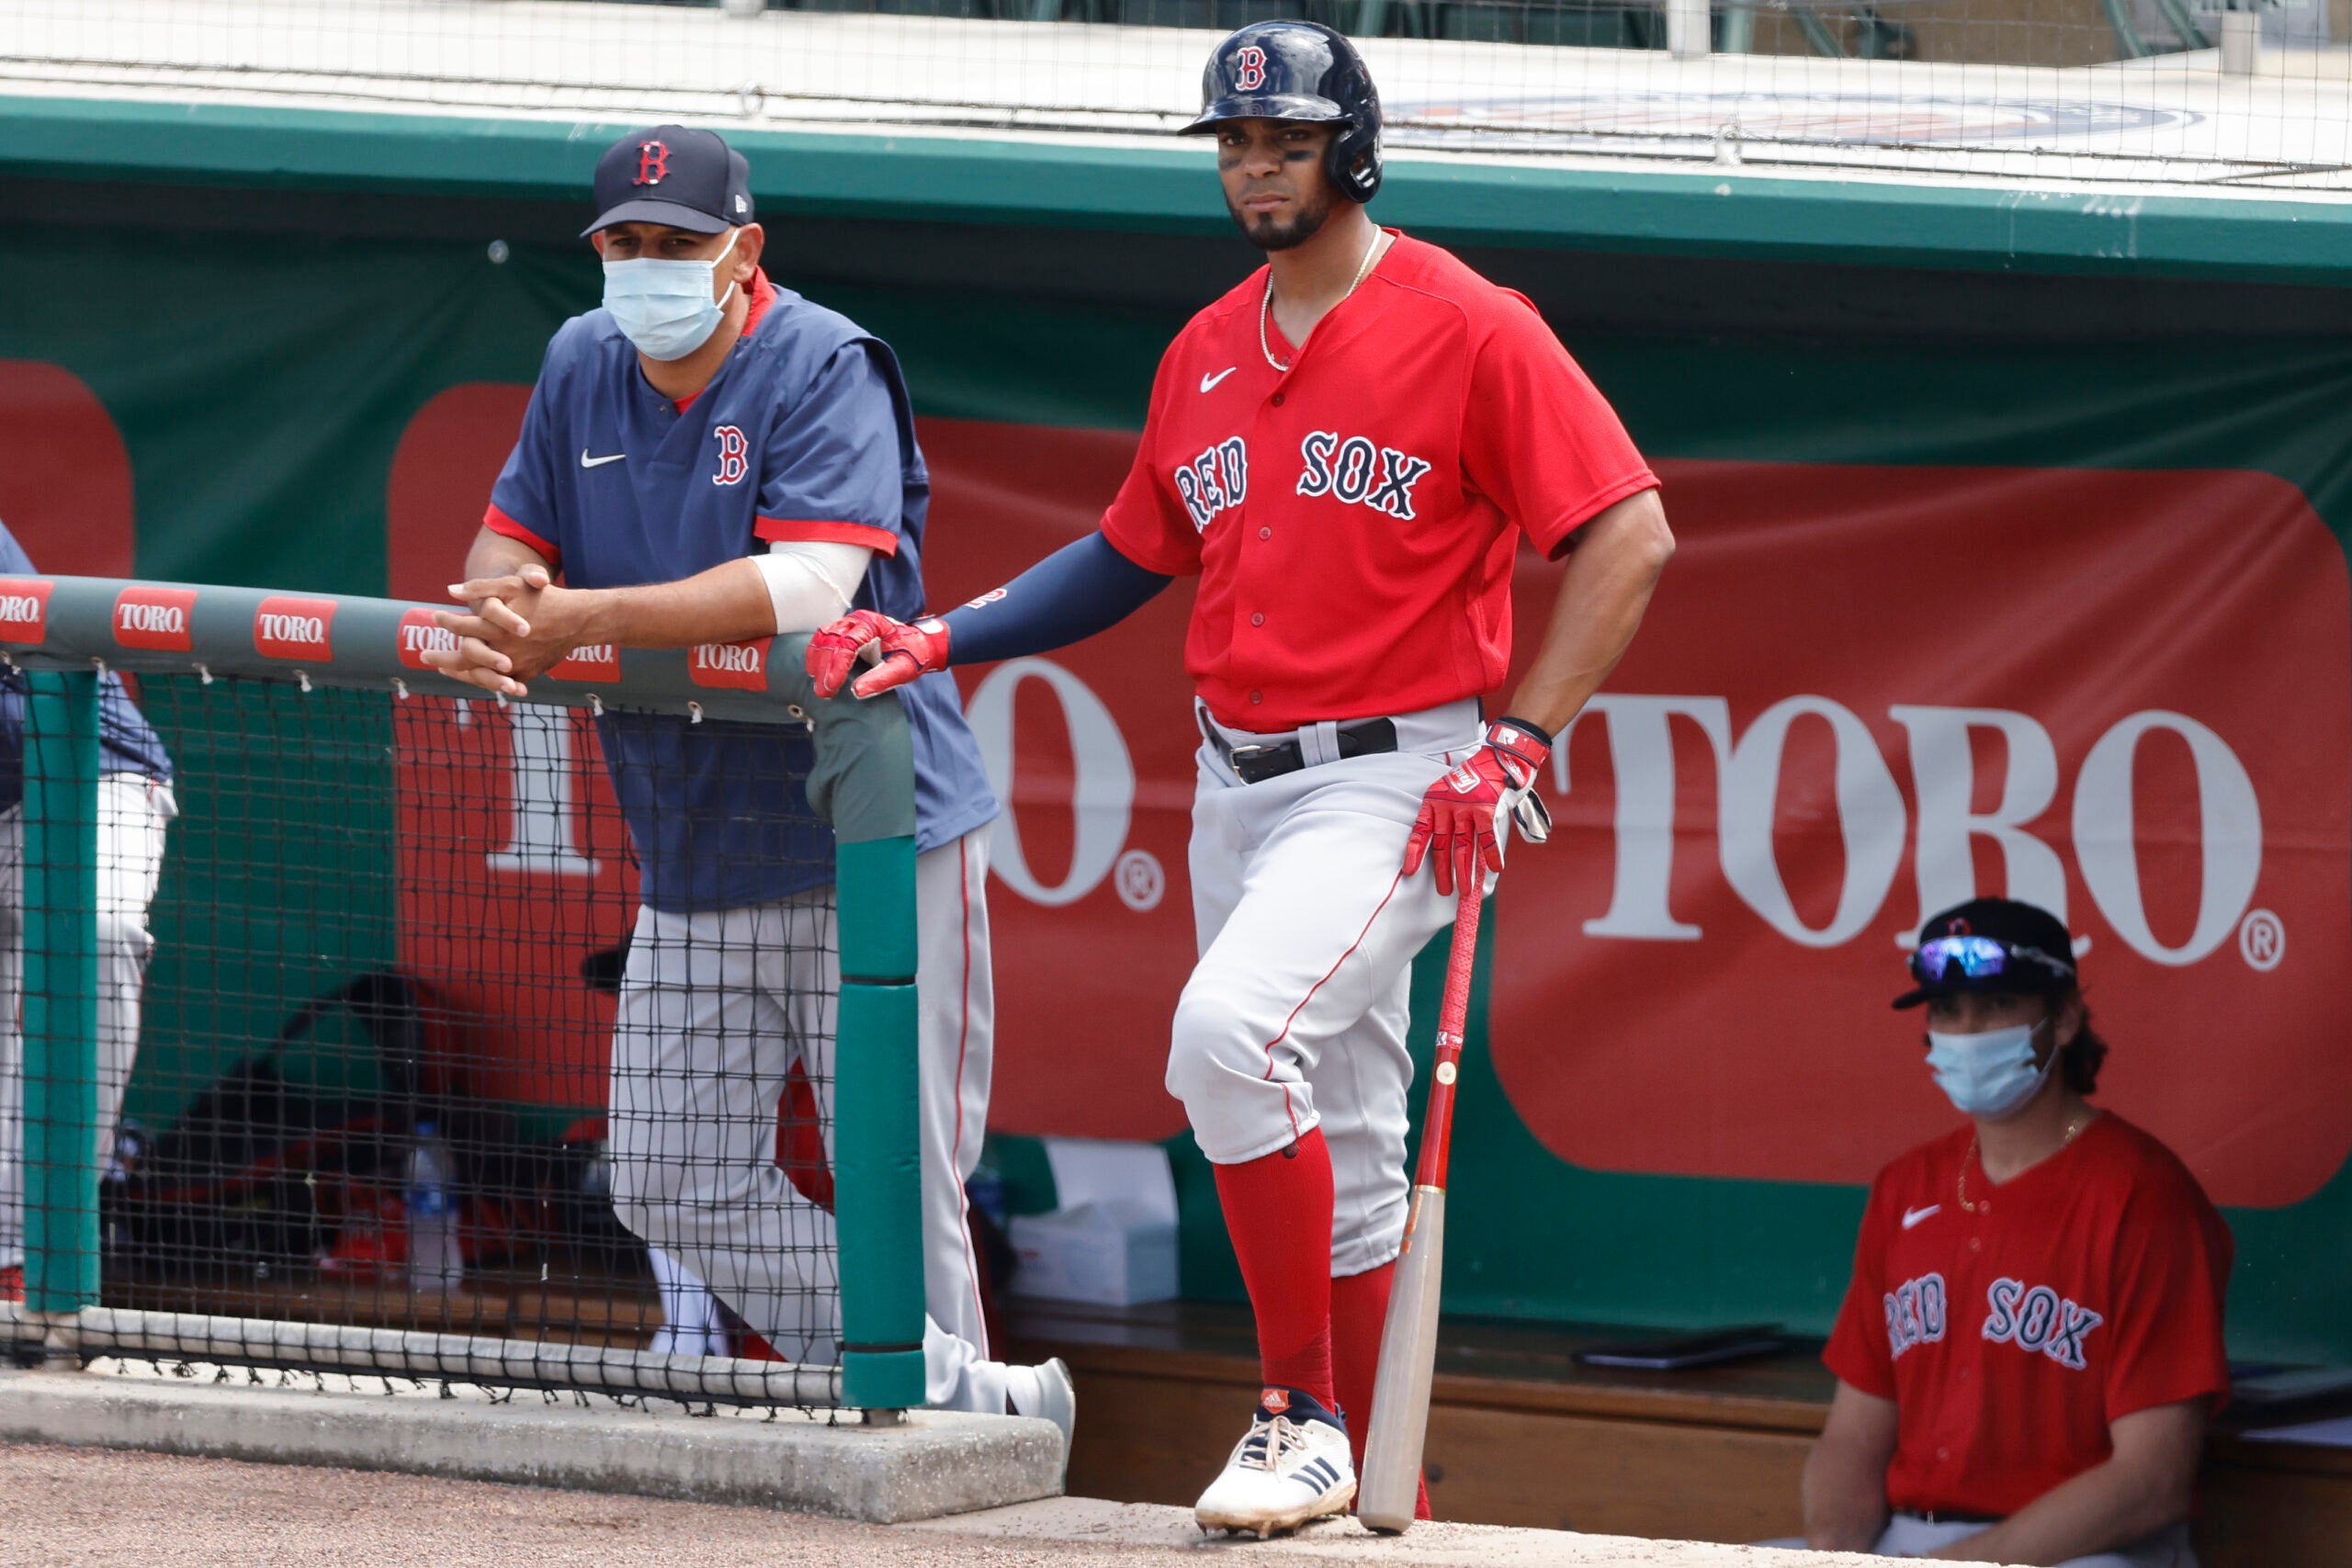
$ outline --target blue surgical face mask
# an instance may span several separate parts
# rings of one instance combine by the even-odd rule
[[[632,259],[605,262],[604,305],[622,332],[643,355],[657,361],[673,361],[688,355],[707,343],[718,328],[735,287],[731,282],[725,296],[713,299],[716,267],[730,254],[736,239],[731,236],[726,248],[713,260]]]
[[[1971,1034],[1928,1033],[1929,1047],[1927,1059],[1939,1085],[1961,1112],[1988,1121],[1999,1121],[2021,1110],[2043,1086],[2060,1054],[2053,1050],[2038,1069],[2034,1062],[2033,1039],[2042,1023]]]

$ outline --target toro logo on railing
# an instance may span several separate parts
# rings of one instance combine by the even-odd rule
[[[116,602],[112,617],[114,640],[123,648],[187,652],[192,649],[192,615],[198,591],[133,585],[123,588]]]
[[[431,670],[422,656],[428,650],[454,651],[458,644],[457,635],[440,627],[434,621],[435,610],[416,608],[404,613],[397,629],[396,654],[401,666],[416,670]]]
[[[612,644],[589,644],[576,647],[563,659],[546,671],[548,678],[573,682],[617,682],[620,678],[620,663],[616,646]]]
[[[274,595],[263,599],[254,615],[254,649],[264,657],[284,660],[332,660],[331,630],[337,603],[330,599]]]
[[[47,606],[54,585],[51,581],[0,578],[0,641],[38,646],[45,641]]]
[[[767,662],[773,640],[772,637],[740,642],[696,645],[690,652],[689,671],[692,682],[698,686],[763,692],[768,689]]]

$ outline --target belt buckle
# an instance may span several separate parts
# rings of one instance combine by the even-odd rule
[[[1273,748],[1255,744],[1242,747],[1229,747],[1226,752],[1228,764],[1238,775],[1248,768],[1254,767],[1259,760],[1272,751]]]

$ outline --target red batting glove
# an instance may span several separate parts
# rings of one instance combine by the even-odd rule
[[[857,609],[822,626],[811,635],[805,663],[820,697],[831,698],[837,694],[867,648],[876,645],[885,634],[901,624],[875,611]]]
[[[866,699],[946,666],[948,636],[944,624],[933,616],[912,623],[901,623],[870,610],[857,610],[827,625],[811,636],[806,664],[820,698],[836,696],[859,660],[871,654],[876,667],[858,678],[851,687],[854,696]]]
[[[1498,872],[1503,868],[1501,818],[1508,809],[1529,842],[1543,842],[1550,829],[1549,817],[1533,785],[1550,754],[1550,742],[1535,728],[1507,717],[1494,722],[1471,757],[1429,787],[1406,849],[1404,874],[1415,874],[1425,858],[1430,859],[1437,892],[1453,897],[1457,884],[1466,886],[1485,869]]]

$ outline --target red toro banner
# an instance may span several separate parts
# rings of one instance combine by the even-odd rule
[[[1830,1181],[1860,1181],[1886,1150],[1948,1128],[1951,1112],[1923,1072],[1919,1015],[1892,1013],[1907,943],[1927,914],[1981,893],[2029,898],[2069,920],[2097,1029],[2112,1044],[2100,1100],[2165,1135],[2224,1204],[2286,1205],[2315,1191],[2352,1149],[2352,1057],[2339,1048],[2351,1007],[2341,981],[2352,928],[2352,597],[2342,548],[2292,486],[2253,473],[1883,468],[1665,464],[1668,503],[1683,544],[1634,650],[1556,752],[1551,795],[1562,829],[1550,846],[1518,851],[1499,899],[1490,1021],[1497,1065],[1521,1118],[1560,1157],[1600,1168]],[[1532,651],[1557,572],[1521,561],[1521,657]]]
[[[185,651],[192,649],[192,615],[197,597],[197,590],[135,586],[123,589],[118,597],[112,616],[114,639],[120,647],[171,651]]]
[[[989,1125],[1007,1132],[1158,1140],[1184,1131],[1183,1111],[1162,1087],[1170,1018],[1196,952],[1186,861],[1197,731],[1181,652],[1193,587],[1181,581],[1125,622],[1072,649],[958,673],[970,722],[1005,810],[992,830],[989,895],[999,1035]],[[1133,434],[932,420],[921,425],[934,487],[924,567],[933,606],[953,605],[991,590],[1045,554],[1093,530],[1133,459]]]
[[[571,682],[591,682],[617,681],[620,676],[620,661],[617,649],[612,644],[592,644],[580,646],[546,671],[548,678]]]
[[[741,642],[701,644],[691,649],[688,665],[691,682],[704,688],[732,689],[763,692],[767,689],[767,661],[773,638],[762,638]]]
[[[265,597],[255,613],[254,630],[255,650],[265,657],[284,660],[332,660],[332,627],[336,607],[334,600],[281,595]]]
[[[1680,549],[1632,653],[1555,754],[1555,840],[1515,850],[1496,917],[1491,1041],[1514,1110],[1559,1158],[1611,1170],[1860,1183],[1892,1148],[1951,1124],[1922,1065],[1919,1017],[1887,1010],[1923,915],[1982,892],[2031,898],[2071,921],[2098,1030],[2113,1043],[2101,1099],[2172,1140],[2223,1203],[2281,1205],[2310,1195],[2352,1148],[2352,1058],[2338,1049],[2351,1009],[2339,980],[2352,941],[2352,606],[2343,550],[2291,486],[2251,474],[1896,468],[1662,463]],[[1158,1086],[1168,1017],[1192,952],[1181,877],[1193,748],[1173,595],[1093,644],[966,678],[971,719],[1014,805],[995,842],[1000,1047],[994,1124],[1026,1131],[1132,1137],[1171,1134],[1182,1118]],[[986,432],[933,423],[924,429],[938,487],[930,566],[935,603],[968,597],[1087,527],[1124,468],[1124,438],[1071,432]],[[1540,639],[1561,569],[1522,554],[1517,599],[1521,664]]]
[[[54,584],[47,580],[0,579],[0,641],[36,647],[45,641],[47,607]]]
[[[1664,462],[1658,466],[1681,547],[1632,652],[1555,752],[1553,842],[1514,848],[1493,925],[1492,1052],[1515,1112],[1555,1156],[1606,1170],[1859,1184],[1893,1150],[1951,1124],[1922,1065],[1919,1016],[1888,1010],[1922,915],[1980,892],[2023,897],[2062,912],[2075,931],[2096,1027],[2112,1043],[2099,1098],[2166,1138],[2224,1204],[2281,1206],[2312,1193],[2352,1149],[2352,998],[2341,984],[2352,937],[2352,588],[2340,546],[2293,488],[2262,474]],[[1196,738],[1180,653],[1192,591],[1181,582],[1126,623],[1073,649],[959,674],[972,725],[1008,808],[991,846],[999,1042],[991,1125],[1011,1132],[1157,1139],[1182,1131],[1182,1111],[1161,1088],[1168,1022],[1194,952],[1184,863]],[[935,491],[925,567],[934,606],[968,600],[1094,526],[1133,455],[1132,434],[923,421]],[[575,793],[558,803],[484,786],[465,824],[435,831],[481,854],[519,931],[537,931],[544,877],[619,877],[622,844],[579,729],[562,728]],[[463,547],[504,446],[483,437],[466,504],[393,510],[392,560],[426,576],[403,540]],[[511,747],[555,745],[507,717],[447,737],[453,780],[504,780]],[[550,933],[503,1010],[523,1016],[618,929]],[[1521,554],[1516,603],[1521,664],[1541,638],[1561,568]],[[470,429],[490,389],[447,393],[446,423]],[[423,463],[395,467],[393,495],[427,495]],[[699,678],[764,684],[764,649],[756,671],[706,665]],[[402,457],[433,449],[413,426]]]
[[[132,475],[128,449],[108,409],[85,381],[61,366],[34,360],[0,358],[0,518],[39,569],[62,574],[124,578],[134,575]]]
[[[634,882],[625,832],[601,762],[592,718],[575,709],[479,703],[400,704],[393,707],[400,758],[401,962],[445,989],[453,1006],[483,1023],[503,1059],[477,1068],[472,1088],[490,1098],[589,1110],[604,1105],[614,1003],[582,979],[582,961],[620,942],[634,915]]]
[[[416,608],[404,613],[397,629],[397,657],[403,667],[423,671],[431,670],[423,656],[427,650],[453,651],[458,642],[456,634],[439,627],[434,620],[435,610]]]

